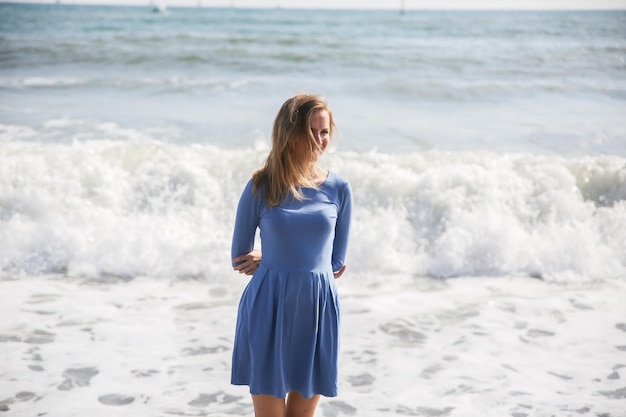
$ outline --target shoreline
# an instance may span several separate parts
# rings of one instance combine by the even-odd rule
[[[486,416],[599,415],[618,417],[626,391],[626,353],[624,308],[620,300],[626,292],[626,283],[619,281],[562,286],[528,278],[459,278],[439,280],[391,277],[387,286],[352,273],[338,282],[343,312],[339,397],[322,399],[317,416],[370,415]],[[89,416],[220,415],[252,415],[247,388],[229,386],[230,356],[237,303],[246,279],[210,284],[202,281],[141,278],[98,284],[69,280],[31,277],[27,279],[0,281],[0,341],[7,366],[0,375],[0,406],[11,415]]]

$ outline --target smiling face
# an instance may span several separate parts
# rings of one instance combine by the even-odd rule
[[[314,163],[317,161],[328,145],[330,140],[331,126],[330,116],[327,110],[320,110],[312,113],[310,119],[310,135],[303,136],[298,139],[296,145],[296,153],[300,161]]]

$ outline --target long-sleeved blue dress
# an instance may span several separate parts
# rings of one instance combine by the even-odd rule
[[[233,353],[231,383],[237,385],[249,385],[251,394],[264,394],[284,398],[288,392],[295,391],[308,398],[316,394],[332,397],[337,395],[337,364],[339,345],[340,308],[333,271],[340,270],[345,261],[352,212],[352,192],[349,182],[331,171],[319,188],[302,188],[306,200],[299,201],[290,196],[278,206],[270,208],[264,203],[263,192],[253,193],[251,181],[245,187],[238,205],[232,243],[232,258],[253,251],[256,229],[259,228],[262,247],[262,261],[243,292],[239,305]]]

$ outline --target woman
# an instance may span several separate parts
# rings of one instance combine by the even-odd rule
[[[317,161],[328,145],[335,127],[331,112],[323,98],[315,95],[301,94],[287,100],[277,113],[272,133],[272,148],[263,167],[255,173],[244,189],[238,205],[232,243],[232,260],[235,271],[253,276],[243,293],[239,306],[234,345],[231,382],[236,385],[249,385],[256,417],[297,417],[313,416],[321,395],[332,397],[337,395],[337,368],[340,314],[335,280],[344,273],[352,205],[352,192],[349,183],[338,175],[318,167]],[[262,251],[253,250],[257,226],[260,231]]]

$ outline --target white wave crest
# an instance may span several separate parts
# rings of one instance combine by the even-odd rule
[[[609,156],[571,159],[553,156],[501,155],[484,152],[453,152],[431,151],[401,154],[335,152],[326,156],[324,164],[352,181],[355,199],[354,225],[349,256],[349,268],[384,279],[387,273],[438,277],[522,275],[564,282],[626,278],[626,158]],[[138,137],[108,125],[126,141],[93,140],[66,144],[46,144],[14,141],[0,142],[0,220],[0,270],[9,275],[51,273],[80,276],[111,274],[123,276],[201,276],[216,280],[229,276],[229,252],[235,206],[247,178],[262,163],[266,150],[224,149],[203,145],[179,146]]]

